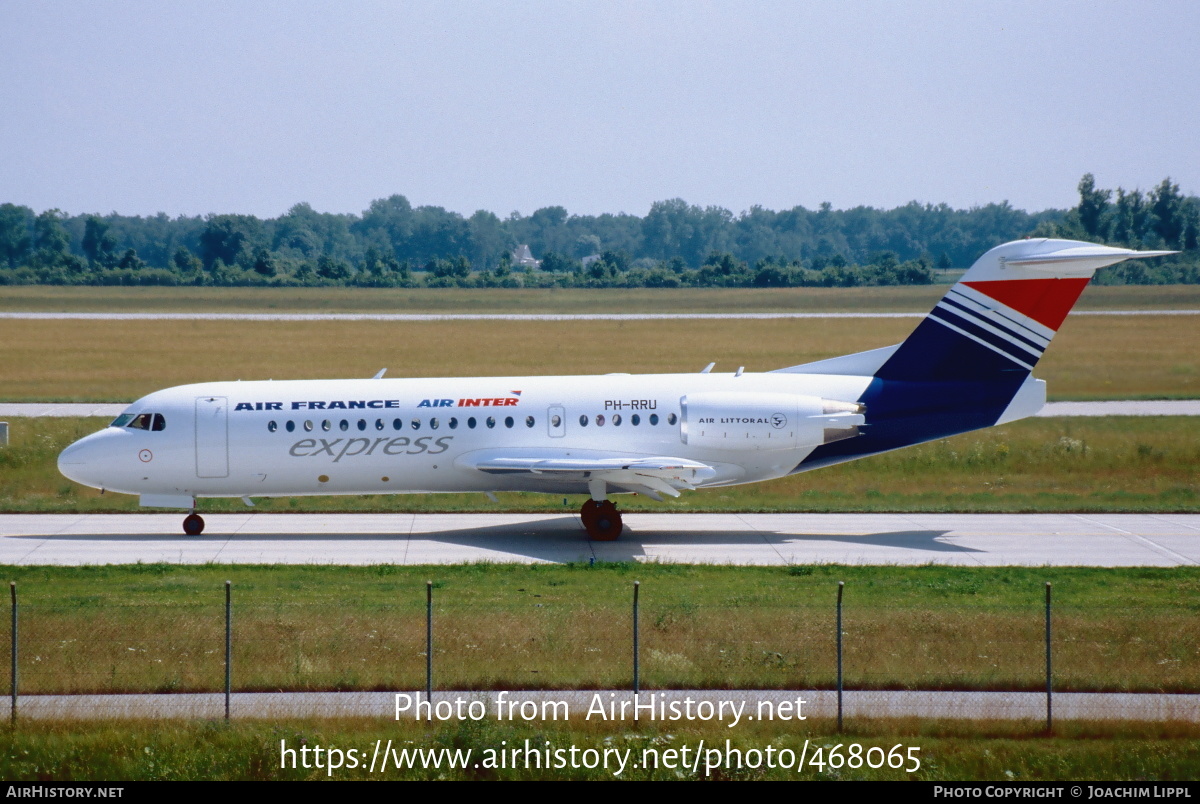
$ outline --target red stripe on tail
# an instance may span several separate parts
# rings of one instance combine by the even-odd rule
[[[1090,278],[1046,278],[1040,279],[1005,280],[964,282],[964,284],[1056,331],[1060,326],[1089,282]]]

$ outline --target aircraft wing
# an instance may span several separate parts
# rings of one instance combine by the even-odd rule
[[[610,453],[590,454],[573,451],[544,450],[536,452],[522,451],[518,454],[501,450],[486,450],[462,456],[455,462],[459,465],[471,467],[490,474],[525,474],[555,476],[563,479],[602,480],[615,487],[660,499],[662,494],[678,497],[681,491],[696,489],[696,482],[715,476],[716,469],[698,461],[666,456],[621,456]]]

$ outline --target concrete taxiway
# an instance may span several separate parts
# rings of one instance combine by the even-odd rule
[[[672,704],[681,712],[711,713],[693,720],[721,723],[729,727],[745,721],[769,719],[784,723],[805,719],[834,719],[837,715],[837,691],[824,690],[661,690],[640,692],[604,690],[438,691],[433,694],[433,704],[468,707],[473,703],[489,717],[494,717],[501,699],[508,708],[526,702],[557,705],[567,719],[585,722],[596,698],[606,707],[619,707],[622,702],[643,705],[641,723],[654,722],[649,713],[652,706],[669,724]],[[1045,721],[1046,693],[1025,692],[921,691],[845,691],[844,715],[849,718],[928,718]],[[222,693],[111,694],[21,696],[17,712],[21,719],[95,719],[144,718],[217,719],[224,716],[225,698]],[[232,693],[229,710],[231,719],[270,719],[304,717],[335,717],[395,719],[411,717],[412,702],[425,699],[423,692],[292,692]],[[1200,722],[1200,694],[1074,693],[1053,694],[1053,709],[1056,720],[1120,720]],[[11,702],[0,700],[0,720],[11,718]],[[406,715],[396,715],[397,706],[405,709]],[[593,713],[591,722],[605,722]]]
[[[12,565],[85,565],[163,562],[182,564],[452,564],[470,562],[556,563],[582,561],[645,561],[739,565],[846,564],[856,565],[1057,566],[1195,566],[1200,564],[1200,514],[626,514],[626,531],[617,542],[589,542],[575,514],[282,514],[278,513],[207,514],[207,530],[200,538],[181,535],[182,514],[0,514],[0,563]]]
[[[0,319],[32,320],[185,321],[205,320],[214,321],[381,321],[404,322],[453,321],[602,321],[699,320],[855,319],[871,319],[922,318],[927,314],[923,311],[893,312],[764,312],[696,313],[365,313],[225,313],[203,312],[0,312]],[[1081,310],[1072,312],[1072,316],[1200,316],[1198,309],[1136,310]]]

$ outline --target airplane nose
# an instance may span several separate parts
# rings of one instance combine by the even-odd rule
[[[84,485],[96,488],[103,488],[103,483],[99,478],[99,471],[102,465],[102,432],[90,435],[70,445],[61,452],[57,462],[60,473],[69,479]]]

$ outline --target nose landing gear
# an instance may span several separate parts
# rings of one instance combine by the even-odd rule
[[[583,525],[590,538],[595,541],[616,541],[623,529],[622,518],[614,503],[608,500],[599,501],[590,499],[583,503],[580,514]]]
[[[203,518],[199,515],[193,512],[186,517],[183,522],[183,529],[185,534],[189,536],[198,536],[203,532],[205,525]]]

